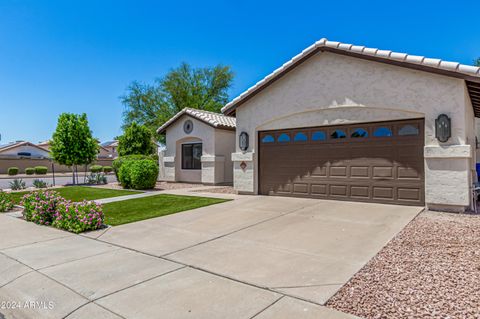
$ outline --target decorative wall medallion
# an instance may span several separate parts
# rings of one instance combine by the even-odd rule
[[[186,120],[184,123],[183,127],[184,131],[186,134],[190,134],[193,130],[193,122],[190,120]]]
[[[240,164],[240,167],[244,172],[245,170],[247,166],[247,165],[243,160]]]
[[[246,151],[248,149],[249,143],[249,138],[248,133],[244,132],[241,132],[239,136],[239,147],[242,151]]]

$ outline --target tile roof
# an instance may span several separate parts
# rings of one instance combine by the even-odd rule
[[[235,129],[236,125],[236,118],[228,116],[218,113],[190,108],[184,108],[161,126],[157,131],[159,133],[163,132],[172,124],[183,115],[185,114],[203,122],[216,128],[231,129]]]
[[[419,56],[378,49],[332,41],[323,38],[305,49],[297,55],[234,99],[227,104],[222,109],[222,113],[229,114],[237,107],[264,87],[266,87],[282,75],[295,67],[309,57],[320,51],[325,51],[344,54],[367,59],[390,63],[401,66],[420,69],[424,71],[440,73],[449,76],[459,77],[476,83],[480,82],[480,67],[469,65],[465,65],[455,62],[446,61]],[[480,114],[480,104],[477,112]]]

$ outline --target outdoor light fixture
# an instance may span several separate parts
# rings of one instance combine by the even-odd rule
[[[443,143],[448,141],[448,140],[451,136],[451,119],[445,114],[440,114],[435,121],[435,136],[439,141]]]
[[[248,149],[249,145],[249,138],[248,133],[244,132],[241,132],[239,136],[239,147],[242,151],[246,151]]]

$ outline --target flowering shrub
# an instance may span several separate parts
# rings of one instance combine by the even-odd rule
[[[45,225],[50,225],[53,221],[54,214],[56,210],[57,205],[64,200],[57,192],[53,191],[34,191],[23,196],[21,203],[22,206],[24,206],[23,216],[27,221],[31,221],[38,224]]]
[[[24,208],[23,214],[25,219],[41,225],[51,225],[54,227],[76,233],[85,231],[98,229],[103,225],[104,217],[102,206],[92,201],[85,201],[77,203],[72,203],[71,201],[67,201],[55,191],[36,191],[23,196],[21,204]]]
[[[10,194],[7,193],[0,190],[0,212],[5,212],[13,208],[14,204]]]
[[[85,201],[77,203],[73,203],[69,201],[64,201],[57,206],[57,210],[54,215],[54,220],[52,225],[57,228],[63,229],[71,232],[78,233],[90,230],[95,230],[102,226],[104,219],[103,211],[101,205],[91,201]]]

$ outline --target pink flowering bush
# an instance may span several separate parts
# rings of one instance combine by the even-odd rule
[[[86,231],[98,229],[103,225],[104,217],[102,206],[92,201],[86,201],[75,203],[68,201],[64,201],[57,206],[57,210],[54,215],[54,220],[52,226],[58,228],[66,230],[71,232],[78,233]]]
[[[46,225],[50,225],[54,227],[72,232],[79,233],[85,231],[98,229],[103,225],[104,217],[102,206],[92,201],[86,201],[75,203],[66,200],[54,191],[43,191],[37,191],[24,195],[21,204],[24,208],[23,215],[27,221],[31,221],[37,224]]]
[[[57,205],[64,200],[57,192],[53,191],[34,191],[23,196],[21,203],[22,206],[24,206],[23,216],[27,221],[31,221],[37,224],[46,225],[50,225],[52,224]]]

